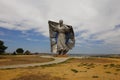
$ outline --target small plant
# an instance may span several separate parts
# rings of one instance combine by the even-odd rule
[[[95,64],[91,63],[82,63],[78,65],[78,67],[83,66],[85,67],[83,68],[91,69],[89,68],[94,68],[95,66]]]
[[[92,78],[99,78],[99,76],[92,76]]]
[[[65,78],[55,77],[57,76],[52,76],[48,74],[46,74],[38,73],[41,75],[34,74],[30,74],[21,76],[17,78],[11,79],[14,80],[67,80]]]
[[[91,69],[89,67],[86,69]]]
[[[120,69],[116,69],[116,71],[120,71]]]
[[[105,73],[111,74],[111,72],[107,71]]]
[[[71,69],[71,71],[75,72],[73,73],[78,73],[78,70],[74,69]]]
[[[110,64],[110,67],[115,67],[115,64]]]
[[[108,67],[108,65],[103,65],[104,67]]]

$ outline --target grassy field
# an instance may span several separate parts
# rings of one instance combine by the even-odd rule
[[[13,55],[15,56],[11,55],[0,55],[0,66],[10,65],[14,65],[15,63],[15,65],[19,64],[23,64],[36,63],[46,62],[54,60],[51,58],[43,58],[37,55]]]
[[[94,58],[90,57],[92,58],[76,59],[73,58],[68,60],[62,63],[58,64],[49,65],[33,67],[24,68],[10,69],[6,69],[0,70],[0,80],[119,80],[120,78],[120,59],[112,58]]]

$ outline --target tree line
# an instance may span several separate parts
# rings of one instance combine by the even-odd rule
[[[21,55],[23,54],[28,55],[32,53],[28,50],[24,51],[24,49],[22,48],[17,48],[16,51],[15,51],[11,54],[15,55],[19,55],[20,54]],[[4,45],[4,41],[0,40],[0,54],[5,54],[5,51],[8,47]]]

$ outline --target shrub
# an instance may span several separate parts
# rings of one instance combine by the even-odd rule
[[[92,78],[99,78],[99,76],[92,76]]]
[[[120,69],[116,69],[116,71],[120,71]]]
[[[111,72],[107,71],[105,73],[111,74]]]
[[[24,54],[26,55],[30,55],[32,53],[28,50],[26,50]]]
[[[73,73],[77,73],[79,72],[75,69],[71,69],[71,71],[75,72]]]
[[[110,67],[115,67],[115,64],[110,64]]]

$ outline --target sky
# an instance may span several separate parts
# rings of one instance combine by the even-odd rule
[[[73,28],[75,33],[75,37],[76,41],[75,46],[72,50],[69,51],[69,53],[76,53],[83,54],[81,53],[88,54],[92,53],[97,54],[107,54],[111,53],[113,54],[120,53],[120,4],[119,6],[120,0],[0,0],[0,40],[4,41],[6,46],[8,46],[7,52],[12,52],[16,50],[18,48],[22,48],[25,50],[29,50],[32,52],[43,52],[47,53],[50,52],[49,30],[48,25],[48,20],[56,21],[57,23],[61,18],[64,22],[64,24],[72,25]]]

